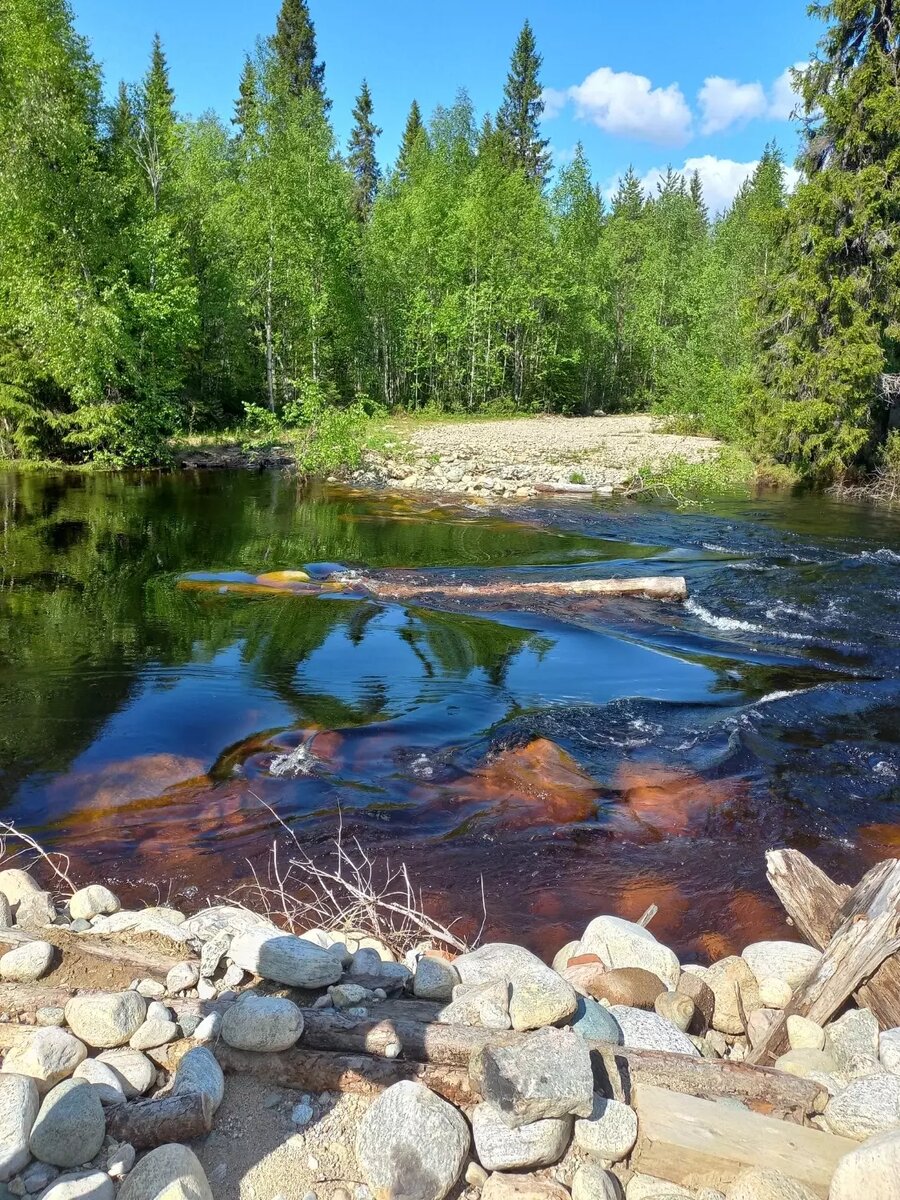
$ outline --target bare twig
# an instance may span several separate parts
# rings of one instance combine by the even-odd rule
[[[0,821],[0,866],[4,870],[23,858],[28,859],[26,869],[33,867],[39,861],[45,863],[59,882],[65,886],[67,895],[72,895],[78,888],[69,875],[70,859],[66,854],[46,851],[32,836],[18,829],[10,822]]]

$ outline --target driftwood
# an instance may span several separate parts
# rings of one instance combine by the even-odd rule
[[[844,918],[844,906],[851,902],[852,888],[835,883],[798,850],[769,851],[767,855],[768,880],[798,931],[806,941],[820,949],[826,946]],[[900,955],[895,954],[886,958],[870,977],[855,990],[855,997],[860,1005],[870,1008],[878,1019],[882,1028],[900,1027]]]
[[[118,943],[106,944],[91,939],[89,935],[68,935],[73,940],[64,948],[57,948],[61,954],[65,954],[67,948],[72,951],[134,969],[136,974],[164,980],[169,969],[192,954],[185,946],[185,953],[181,958],[168,956]],[[0,945],[17,946],[37,941],[50,940],[54,932],[62,932],[51,925],[47,930],[48,938],[41,933],[11,928],[0,928]]]
[[[405,599],[438,594],[451,594],[462,599],[470,597],[502,597],[519,595],[580,596],[639,596],[662,600],[686,600],[688,593],[684,576],[648,576],[640,577],[593,580],[543,581],[539,582],[510,580],[487,584],[472,585],[468,584],[449,585],[406,582],[380,578],[376,580],[363,579],[362,584],[380,598],[393,599]]]
[[[588,484],[566,483],[536,483],[533,488],[537,493],[550,494],[567,494],[591,496],[598,490],[594,485]]]
[[[107,1133],[119,1142],[128,1142],[137,1149],[148,1149],[172,1142],[186,1141],[210,1133],[213,1123],[213,1112],[209,1097],[198,1092],[180,1092],[144,1100],[136,1100],[104,1107]]]
[[[828,1095],[818,1084],[780,1072],[739,1063],[705,1059],[666,1052],[626,1048],[587,1039],[598,1083],[605,1093],[629,1102],[634,1086],[643,1081],[684,1094],[736,1098],[799,1117],[822,1110]],[[301,1045],[311,1048],[383,1056],[389,1047],[399,1045],[405,1058],[438,1066],[467,1068],[474,1054],[488,1045],[514,1045],[528,1035],[522,1033],[443,1024],[380,1015],[386,1005],[380,1005],[371,1019],[353,1019],[329,1010],[304,1009],[304,1032]],[[390,1007],[400,1013],[409,1002],[397,1001]]]
[[[458,1067],[426,1064],[398,1059],[377,1058],[367,1055],[337,1054],[300,1048],[270,1053],[237,1050],[220,1041],[209,1046],[224,1072],[234,1074],[241,1073],[257,1077],[272,1085],[312,1092],[329,1091],[373,1094],[399,1081],[408,1080],[420,1082],[459,1107],[470,1107],[477,1101],[466,1070]],[[160,1049],[156,1058],[170,1070],[196,1042],[186,1039]]]
[[[673,1098],[671,1092],[657,1087],[642,1085],[636,1090],[635,1105],[638,1117],[639,1137],[630,1161],[631,1169],[694,1189],[708,1187],[724,1190],[741,1171],[749,1167],[776,1170],[799,1182],[818,1195],[826,1198],[837,1161],[859,1145],[855,1141],[746,1111],[691,1097]]]
[[[787,1046],[786,1022],[789,1016],[798,1014],[824,1025],[863,982],[869,979],[886,958],[900,949],[900,860],[887,860],[871,870],[849,896],[842,907],[840,924],[825,948],[819,964],[799,988],[790,1003],[748,1057],[747,1062],[762,1063],[780,1054]]]

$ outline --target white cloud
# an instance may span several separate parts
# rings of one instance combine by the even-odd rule
[[[690,137],[692,119],[691,112],[678,84],[674,83],[666,87],[654,87],[648,78],[628,72],[617,72],[608,67],[601,67],[594,71],[580,84],[567,89],[566,95],[573,101],[578,117],[590,121],[609,133],[633,137],[664,144],[682,144]]]
[[[572,163],[575,159],[577,151],[577,145],[568,147],[551,144],[548,148],[552,158],[553,164],[558,167],[564,166]]]
[[[774,119],[787,120],[791,118],[794,109],[798,102],[798,95],[794,88],[792,76],[792,70],[802,71],[808,66],[808,62],[798,62],[780,74],[773,84],[770,93],[769,115]]]
[[[561,114],[566,104],[568,99],[568,94],[566,90],[550,88],[544,88],[541,97],[544,105],[543,114],[543,119],[553,119]]]
[[[768,104],[764,89],[759,82],[743,83],[718,76],[713,76],[705,79],[698,96],[702,119],[701,129],[704,134],[715,133],[727,129],[736,124],[742,124],[767,112]]]

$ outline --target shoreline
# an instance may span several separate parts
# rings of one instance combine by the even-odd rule
[[[897,1028],[899,961],[873,924],[858,923],[875,893],[889,895],[896,923],[900,864],[889,860],[874,868],[849,896],[796,851],[769,853],[769,882],[795,922],[801,940],[758,942],[707,967],[684,962],[652,934],[655,904],[636,923],[600,913],[548,963],[512,942],[467,946],[406,899],[314,869],[307,880],[320,923],[284,929],[264,902],[259,912],[225,901],[190,913],[163,906],[128,912],[105,885],[75,886],[61,863],[24,840],[35,857],[26,872],[17,853],[0,862],[0,1197],[40,1194],[42,1200],[147,1200],[164,1194],[203,1200],[369,1200],[401,1194],[427,1200],[769,1200],[856,1199],[895,1178],[900,1165],[900,1032]],[[882,943],[889,956],[853,1001],[854,975],[832,983],[846,927],[877,962]]]

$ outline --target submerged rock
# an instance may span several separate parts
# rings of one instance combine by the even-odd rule
[[[468,1125],[461,1112],[420,1084],[404,1080],[389,1087],[375,1100],[360,1122],[356,1140],[356,1156],[364,1177],[377,1200],[390,1200],[402,1196],[406,1200],[443,1200],[460,1177],[468,1157],[471,1143]]]

